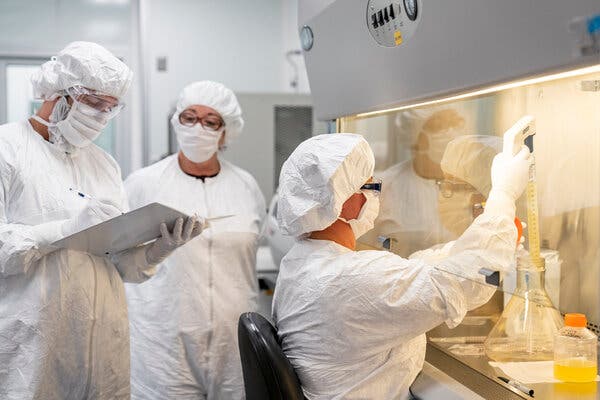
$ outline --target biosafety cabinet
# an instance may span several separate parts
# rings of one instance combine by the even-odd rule
[[[415,382],[413,390],[422,390],[421,398],[428,398],[439,382],[450,379],[445,386],[459,398],[467,393],[493,399],[530,398],[529,394],[497,379],[515,372],[506,368],[509,361],[534,363],[521,366],[540,370],[548,366],[536,340],[548,318],[538,311],[550,308],[558,315],[576,311],[587,315],[588,327],[598,333],[600,322],[600,0],[406,0],[398,1],[368,0],[306,1],[299,1],[299,30],[317,118],[336,121],[338,132],[362,133],[372,146],[376,160],[375,178],[383,181],[380,215],[373,231],[358,239],[362,248],[388,249],[404,257],[424,256],[423,249],[432,257],[446,257],[452,246],[444,245],[459,238],[475,218],[484,211],[491,184],[490,172],[493,156],[502,149],[502,134],[524,116],[532,116],[532,124],[527,143],[535,155],[527,192],[517,202],[517,225],[523,226],[524,243],[516,252],[527,259],[536,247],[545,262],[540,274],[526,277],[528,283],[538,278],[548,297],[543,301],[522,291],[523,271],[515,267],[496,272],[469,268],[460,277],[496,290],[487,304],[469,313],[459,327],[450,331],[444,324],[430,331],[424,376]],[[600,398],[598,384],[580,385],[546,382],[541,377],[520,376],[540,399]],[[526,329],[533,344],[529,350],[517,347],[504,358],[489,352],[489,333],[501,323],[509,341],[518,329]],[[511,302],[523,301],[522,313],[507,319],[503,312]],[[462,274],[453,269],[444,272]]]

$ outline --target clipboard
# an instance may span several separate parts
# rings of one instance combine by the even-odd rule
[[[189,216],[177,210],[155,202],[98,224],[54,242],[51,246],[85,252],[104,257],[139,245],[153,240],[161,236],[160,229],[160,223],[165,222],[170,232],[179,216],[185,219]]]

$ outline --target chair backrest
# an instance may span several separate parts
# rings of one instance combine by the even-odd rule
[[[304,400],[303,394],[299,380],[291,364],[283,352],[278,341],[276,329],[260,314],[249,312],[241,315],[238,322],[238,340],[243,372],[246,400]]]

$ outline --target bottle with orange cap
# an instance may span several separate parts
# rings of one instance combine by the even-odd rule
[[[572,313],[565,316],[565,326],[557,332],[555,337],[554,354],[554,377],[559,380],[567,382],[591,382],[595,380],[597,375],[597,351],[598,341],[597,337],[593,332],[586,328],[587,322],[585,314]]]

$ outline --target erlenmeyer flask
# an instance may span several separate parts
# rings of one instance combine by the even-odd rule
[[[544,288],[545,270],[533,265],[528,255],[524,255],[517,258],[517,284],[515,292],[506,306],[500,318],[484,342],[485,351],[487,356],[496,361],[540,361],[553,359],[554,334],[563,326],[563,321],[559,312],[553,305]]]

